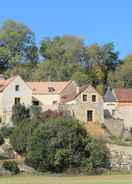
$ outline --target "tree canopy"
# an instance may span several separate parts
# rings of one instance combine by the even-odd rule
[[[5,20],[0,28],[0,72],[4,74],[7,77],[18,74],[22,76],[24,80],[41,80],[48,81],[46,80],[56,81],[69,80],[73,79],[80,85],[84,84],[89,83],[93,84],[102,94],[105,88],[109,85],[113,86],[117,86],[131,87],[131,55],[121,60],[119,58],[119,53],[112,42],[103,44],[94,43],[90,45],[87,45],[85,39],[81,37],[70,35],[59,36],[51,37],[45,37],[41,40],[40,44],[36,44],[35,39],[35,35],[33,31],[29,27],[22,23],[14,21],[15,20]]]

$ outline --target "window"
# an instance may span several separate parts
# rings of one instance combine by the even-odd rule
[[[92,102],[96,102],[96,95],[92,95]]]
[[[20,99],[21,98],[17,97],[15,99],[15,103],[14,101],[15,105],[20,103]]]
[[[87,121],[93,121],[93,111],[89,110],[87,112]]]
[[[115,114],[115,110],[112,110],[112,116],[116,115]]]
[[[32,102],[34,106],[39,106],[39,101],[34,101]]]
[[[54,87],[48,87],[48,91],[50,92],[54,92],[55,91]]]
[[[52,104],[57,104],[57,101],[53,101]]]
[[[87,95],[83,95],[83,101],[87,101]]]
[[[16,85],[15,88],[16,91],[19,91],[19,85]]]

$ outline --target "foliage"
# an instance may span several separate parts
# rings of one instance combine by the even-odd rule
[[[111,87],[123,87],[127,88],[132,87],[132,76],[131,78],[132,74],[132,56],[130,55],[126,57],[121,64],[117,67],[115,71],[110,73],[108,79],[108,81]]]
[[[18,174],[20,171],[18,167],[16,162],[14,161],[4,161],[3,166],[6,170],[8,170],[13,174]]]
[[[10,136],[10,140],[12,147],[13,145],[14,150],[20,154],[26,153],[27,149],[28,141],[30,137],[31,137],[33,132],[37,125],[38,124],[34,121],[27,118],[27,119],[22,120],[14,129],[11,135]]]
[[[43,123],[39,124],[39,125],[34,132],[29,142],[28,150],[26,156],[26,163],[31,166],[40,171],[47,171],[60,172],[64,171],[69,168],[75,168],[84,167],[87,171],[99,168],[100,167],[105,167],[107,160],[107,152],[103,143],[101,144],[104,146],[99,146],[99,143],[88,136],[86,131],[81,124],[77,121],[67,117],[58,117],[54,118],[49,118]],[[87,165],[83,164],[87,161]]]
[[[0,145],[3,145],[5,141],[4,140],[3,136],[0,134]]]
[[[14,105],[12,109],[12,120],[14,124],[15,125],[19,124],[21,122],[23,122],[21,121],[29,117],[29,109],[28,109],[23,105],[19,103],[15,105]]]
[[[0,133],[4,138],[8,138],[12,133],[14,128],[13,127],[9,127],[3,126],[5,127],[1,127],[0,132]]]

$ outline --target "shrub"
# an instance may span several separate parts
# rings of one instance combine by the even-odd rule
[[[31,137],[32,133],[37,125],[37,123],[32,120],[32,121],[29,119],[24,119],[20,124],[15,127],[11,135],[10,136],[10,141],[12,145],[16,152],[18,152],[20,154],[25,153],[27,148],[28,139]]]
[[[0,145],[3,145],[4,143],[4,139],[2,135],[0,133]]]
[[[77,120],[73,120],[72,118],[57,117],[55,118],[50,118],[46,120],[43,124],[41,124],[37,127],[28,143],[28,151],[26,155],[26,163],[31,166],[40,171],[45,171],[62,172],[70,168],[79,168],[83,167],[85,171],[89,171],[94,170],[101,167],[101,168],[105,167],[108,160],[107,150],[103,142],[101,146],[97,140],[91,138],[83,127]]]
[[[12,111],[12,120],[15,125],[17,125],[24,120],[24,119],[29,118],[29,109],[25,109],[27,108],[23,105],[19,103],[15,105],[14,104]]]
[[[13,174],[18,174],[20,171],[18,167],[16,162],[14,161],[6,161],[3,163],[3,167],[7,170],[11,172]]]
[[[2,127],[0,131],[1,134],[4,138],[8,138],[12,133],[14,128],[12,127],[8,127],[4,126],[6,127]]]

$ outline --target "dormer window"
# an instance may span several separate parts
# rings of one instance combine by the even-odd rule
[[[55,91],[54,87],[48,87],[48,92],[54,92]]]
[[[92,102],[96,102],[96,95],[92,95]]]
[[[87,100],[87,95],[85,93],[83,96],[83,102],[86,102]]]
[[[20,86],[18,85],[16,85],[15,88],[16,91],[19,91]]]

